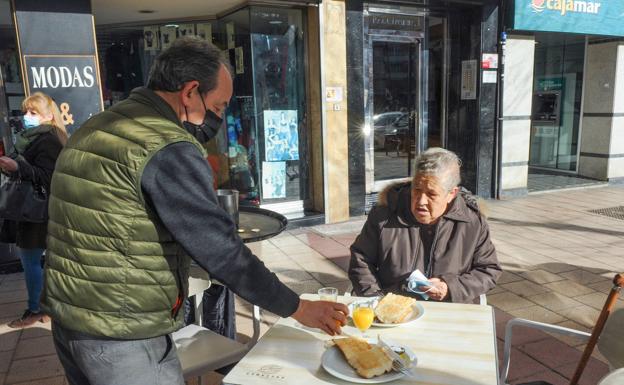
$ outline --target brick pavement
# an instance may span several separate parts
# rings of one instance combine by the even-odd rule
[[[507,201],[486,201],[492,236],[505,271],[498,284],[488,295],[488,303],[495,307],[499,360],[502,355],[502,341],[505,323],[513,317],[522,317],[587,331],[593,324],[610,288],[610,281],[616,272],[623,272],[624,221],[591,213],[587,210],[624,205],[624,187],[605,187],[536,195]],[[356,218],[348,222],[289,231],[273,239],[252,244],[250,248],[288,285],[298,293],[315,292],[319,287],[331,285],[346,291],[350,286],[345,273],[349,259],[348,247],[359,231],[365,219]],[[22,331],[7,328],[6,323],[24,310],[26,295],[22,274],[0,276],[0,384],[66,384],[62,369],[53,350],[48,324],[39,324]],[[573,373],[584,345],[578,340],[526,329],[519,329],[514,334],[510,383],[515,384],[537,379],[547,380],[556,385],[566,384]],[[608,370],[603,357],[595,352],[581,380],[580,385],[594,385]],[[249,305],[239,300],[237,310],[238,329],[243,334],[249,334],[251,329]],[[264,311],[262,328],[265,332],[277,318]],[[208,383],[220,383],[221,376],[211,372],[206,378]],[[621,298],[616,306],[624,308],[624,302]]]

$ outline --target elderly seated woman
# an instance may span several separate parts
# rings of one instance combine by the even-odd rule
[[[430,148],[415,159],[415,174],[411,183],[401,183],[389,186],[380,195],[378,203],[371,211],[361,232],[351,247],[349,274],[356,295],[365,296],[381,295],[389,292],[411,296],[417,296],[407,289],[407,280],[411,273],[417,269],[427,277],[432,286],[417,286],[432,299],[442,301],[468,303],[493,288],[502,271],[497,259],[495,248],[490,239],[489,229],[485,218],[480,212],[475,199],[471,195],[460,192],[460,159],[453,152],[439,148]]]

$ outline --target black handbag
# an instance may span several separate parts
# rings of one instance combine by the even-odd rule
[[[0,218],[21,222],[30,222],[41,223],[48,221],[48,194],[44,187],[37,185],[30,181],[25,181],[20,178],[15,179],[10,179],[0,186]],[[34,178],[34,170],[33,172],[33,180]]]

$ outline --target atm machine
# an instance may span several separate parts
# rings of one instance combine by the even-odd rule
[[[559,134],[561,119],[561,90],[552,90],[535,92],[533,96],[531,134],[530,157],[530,166],[553,168],[557,168],[557,158]]]

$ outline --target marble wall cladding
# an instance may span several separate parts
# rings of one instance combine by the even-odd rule
[[[505,79],[503,97],[503,106],[504,116],[528,116],[531,114],[533,86],[534,57],[535,45],[534,37],[530,36],[509,35],[507,41],[505,60]]]
[[[325,206],[326,222],[331,223],[343,221],[349,219],[349,184],[344,182],[349,179],[348,103],[349,95],[347,85],[346,25],[346,9],[344,1],[336,0],[326,0],[321,5],[325,23],[323,32],[324,56],[321,63],[323,70],[324,83],[326,87],[343,87],[343,101],[336,103],[327,103],[325,112],[326,116],[325,123],[324,152],[327,176],[326,180],[327,198]]]
[[[482,197],[489,198],[495,196],[493,178],[495,169],[494,152],[496,146],[495,135],[497,124],[496,108],[497,102],[497,84],[493,83],[482,83],[480,84],[479,109],[477,168],[477,194]],[[481,45],[481,52],[486,53],[496,53],[498,50],[498,32],[499,8],[497,4],[488,4],[481,7],[481,31],[480,35]]]
[[[615,91],[616,71],[618,42],[606,42],[608,43],[589,44],[587,48],[587,64],[585,70],[585,82],[584,113],[606,113],[613,112],[613,106]]]
[[[502,163],[519,162],[529,162],[530,132],[531,122],[528,118],[523,120],[504,120],[502,124],[503,141],[502,152]]]
[[[615,116],[610,120],[612,120],[611,129],[611,142],[610,146],[609,153],[613,155],[617,155],[624,154],[624,116]]]
[[[581,155],[579,161],[579,169],[578,171],[579,175],[596,179],[602,180],[606,180],[608,176],[608,170],[609,158],[603,158],[593,157]]]
[[[308,28],[306,36],[308,49],[308,64],[307,62],[308,80],[306,90],[308,94],[309,118],[309,135],[311,156],[310,163],[311,175],[312,207],[314,211],[320,212],[324,212],[325,208],[323,141],[322,108],[321,97],[322,93],[320,81],[321,74],[320,49],[319,13],[318,8],[310,8],[307,10]]]
[[[613,119],[612,117],[592,116],[584,116],[582,121],[581,146],[581,152],[603,154],[609,154],[611,143],[611,128]]]
[[[478,130],[480,111],[478,100],[461,100],[461,61],[479,57],[481,48],[481,33],[480,24],[481,14],[469,9],[449,14],[449,39],[448,46],[450,51],[449,66],[448,110],[447,148],[457,153],[462,160],[462,185],[476,193],[478,188],[477,162],[478,158],[476,155],[479,147],[478,136]]]
[[[365,120],[364,101],[363,46],[364,42],[363,27],[364,18],[363,11],[363,2],[359,0],[349,0],[346,5],[347,63],[347,80],[349,92],[348,103],[349,179],[349,209],[351,217],[364,214],[366,193],[365,146],[365,138],[362,134]]]
[[[522,189],[527,189],[528,179],[528,165],[520,165],[516,166],[503,166],[503,170],[501,182],[501,187],[503,190]]]
[[[616,83],[615,87],[613,108],[613,112],[621,114],[624,113],[624,44],[621,41],[617,47],[617,66],[615,72]]]
[[[624,176],[624,158],[621,157],[624,152],[624,117],[620,116],[624,111],[624,56],[624,46],[621,42],[589,43],[587,53],[587,65],[585,69],[585,78],[584,113],[581,137],[581,151],[582,155],[579,160],[579,175],[602,179],[618,178]]]
[[[528,180],[528,169],[531,123],[530,119],[532,103],[535,39],[531,36],[509,35],[507,41],[505,63],[505,79],[503,89],[502,153],[501,181],[501,189],[506,190],[526,191]]]
[[[608,179],[620,178],[624,177],[624,157],[614,157],[616,158],[611,158],[609,159],[608,170]]]

